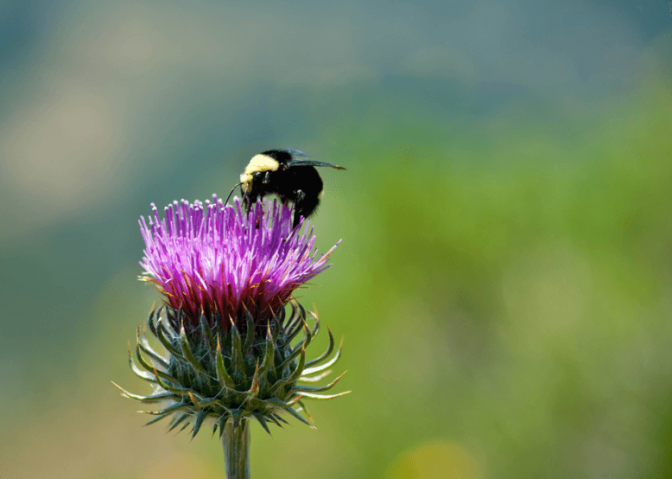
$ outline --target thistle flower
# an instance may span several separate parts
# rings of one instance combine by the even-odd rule
[[[205,212],[200,201],[190,204],[184,201],[166,207],[166,219],[161,221],[155,205],[148,224],[143,217],[140,221],[141,231],[146,244],[145,255],[141,264],[151,277],[150,281],[165,295],[167,304],[184,312],[186,321],[192,326],[198,325],[201,312],[209,319],[220,313],[221,327],[227,331],[229,317],[243,326],[246,311],[254,317],[256,326],[263,326],[287,302],[293,291],[327,268],[326,261],[336,246],[318,259],[316,250],[312,253],[315,237],[312,233],[300,235],[292,231],[291,208],[274,204],[269,212],[267,204],[257,202],[247,216],[242,213],[240,201],[236,199],[236,207],[226,207],[215,195],[213,203],[207,202]]]
[[[150,423],[170,417],[170,429],[192,426],[193,438],[208,418],[214,419],[213,434],[218,430],[223,438],[228,477],[247,477],[248,423],[254,417],[269,434],[268,422],[282,425],[284,411],[310,426],[299,413],[302,409],[311,421],[302,399],[330,399],[347,393],[324,395],[343,375],[323,387],[299,384],[317,382],[329,374],[328,368],[340,358],[341,346],[330,361],[335,343],[330,330],[327,350],[312,361],[306,361],[306,348],[319,330],[320,324],[316,314],[308,312],[291,296],[295,290],[329,267],[326,261],[336,246],[320,257],[314,247],[315,236],[307,221],[292,229],[292,207],[258,201],[246,215],[238,198],[231,207],[215,196],[212,202],[174,203],[166,208],[163,220],[153,204],[153,216],[139,221],[146,246],[141,264],[147,273],[143,278],[151,282],[163,295],[163,306],[150,312],[147,328],[165,350],[162,355],[138,328],[134,360],[129,349],[129,361],[135,374],[153,385],[153,393],[147,396],[133,394],[121,388],[123,395],[142,402],[159,404],[161,409],[147,412],[156,416]],[[312,329],[307,325],[308,313],[314,321]]]

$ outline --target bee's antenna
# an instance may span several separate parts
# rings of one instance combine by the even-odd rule
[[[225,202],[224,201],[225,206],[228,202],[231,196],[235,189],[241,185],[242,185],[242,182],[238,183],[239,184],[234,185],[229,194]]]

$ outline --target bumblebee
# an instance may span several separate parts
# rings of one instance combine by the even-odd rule
[[[269,150],[256,155],[249,162],[240,178],[240,183],[234,186],[233,191],[237,186],[241,187],[244,206],[248,212],[257,199],[270,194],[276,194],[284,204],[290,201],[294,203],[295,207],[293,227],[297,226],[300,222],[301,217],[307,218],[314,213],[324,192],[323,183],[315,167],[329,167],[341,170],[346,170],[341,166],[310,160],[308,154],[298,149],[289,148],[287,149]]]

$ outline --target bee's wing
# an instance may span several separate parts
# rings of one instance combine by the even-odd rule
[[[308,160],[309,160],[309,155],[305,152],[299,149],[293,148],[287,148],[285,149],[281,149],[278,151],[282,151],[288,153],[292,156],[293,159]]]
[[[334,168],[340,170],[345,170],[345,168],[340,166],[327,163],[314,161],[310,160],[293,160],[287,165],[291,167],[296,166],[308,166],[329,167]]]

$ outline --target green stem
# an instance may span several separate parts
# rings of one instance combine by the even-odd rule
[[[241,419],[237,428],[234,428],[232,420],[227,421],[222,439],[223,443],[224,455],[227,475],[227,479],[250,479],[249,468],[249,447],[250,443],[249,420],[245,419]]]

